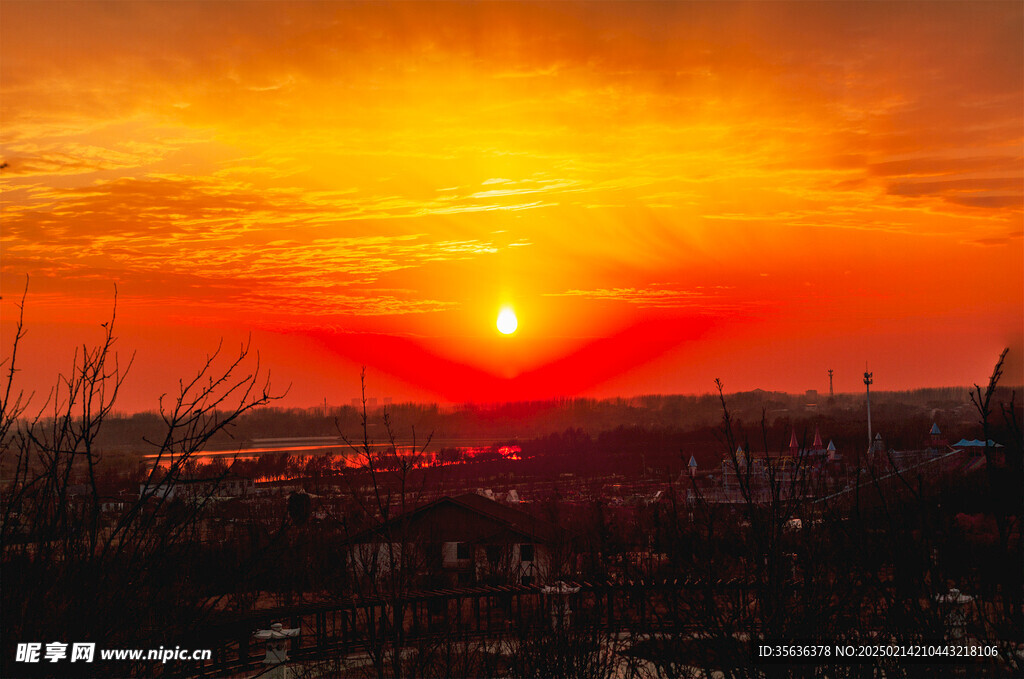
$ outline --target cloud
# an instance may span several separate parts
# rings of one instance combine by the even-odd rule
[[[884,161],[869,164],[867,169],[870,175],[885,177],[935,177],[959,175],[964,173],[1001,171],[1008,172],[1020,172],[1024,158],[1018,155],[962,156],[936,156]]]
[[[969,241],[969,244],[986,247],[1003,246],[1011,244],[1014,239],[1018,239],[1022,237],[1022,234],[1013,234],[1008,236],[998,237],[993,237],[976,239]]]
[[[469,198],[474,199],[502,197],[534,194],[541,193],[556,192],[559,190],[577,185],[577,182],[569,181],[554,183],[536,187],[497,189],[479,192],[470,194]]]
[[[889,185],[888,190],[890,194],[909,196],[938,195],[967,192],[1000,191],[1019,189],[1024,187],[1024,179],[1017,177],[995,177],[983,176],[979,177],[962,178],[939,181],[910,181],[894,182]]]
[[[550,297],[574,297],[598,301],[614,301],[626,303],[642,308],[678,309],[683,308],[706,307],[709,302],[719,298],[724,288],[708,289],[701,287],[686,289],[653,286],[646,288],[626,287],[600,288],[584,290],[572,289],[559,293],[544,293]]]
[[[151,126],[135,122],[100,126],[77,139],[68,137],[68,130],[39,135],[30,140],[25,137],[8,141],[3,148],[4,178],[62,176],[127,170],[151,166],[186,147],[203,141],[203,136],[159,126]],[[133,138],[144,129],[143,139]]]
[[[941,199],[948,204],[986,210],[1024,210],[1024,178],[1018,177],[967,176],[937,181],[899,181],[890,183],[887,189],[888,194],[915,198],[930,197]]]
[[[948,202],[959,205],[975,208],[994,208],[998,209],[1009,208],[1013,208],[1019,210],[1024,209],[1024,194],[1018,193],[1017,194],[995,195],[959,195],[944,197]]]
[[[349,191],[310,193],[287,189],[260,191],[244,182],[176,176],[153,176],[113,180],[65,189],[38,187],[22,192],[29,196],[18,209],[9,210],[2,236],[5,252],[4,269],[58,275],[66,281],[102,278],[133,281],[137,289],[150,289],[156,299],[166,287],[168,276],[181,276],[174,287],[195,301],[214,306],[229,305],[249,309],[275,298],[293,313],[379,315],[435,311],[452,307],[456,302],[408,293],[403,297],[368,291],[365,287],[384,276],[429,265],[488,257],[507,247],[484,238],[444,238],[422,232],[388,233],[364,227],[367,219],[460,211],[464,209],[521,208],[517,204],[460,206],[404,198],[357,195]],[[512,244],[519,248],[529,244],[520,238]]]

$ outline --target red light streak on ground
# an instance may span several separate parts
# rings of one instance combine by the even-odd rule
[[[483,459],[503,459],[513,461],[521,460],[521,447],[516,445],[447,448],[434,452],[423,452],[411,446],[398,446],[395,454],[382,453],[375,460],[386,467],[389,460],[407,456],[419,456],[413,468],[464,464]],[[190,458],[197,474],[206,468],[226,462],[258,463],[261,456],[248,454],[256,452],[269,455],[299,450],[326,450],[324,446],[301,446],[303,447],[246,449],[245,454],[233,458],[234,452],[216,451],[199,453]],[[321,455],[308,455],[292,456],[289,461],[290,471],[297,472],[292,476],[301,476],[301,472],[313,461],[327,458],[330,470],[366,468],[366,460],[362,453],[350,452],[346,454],[325,453]],[[254,483],[277,480],[282,480],[282,476],[261,476],[253,478]],[[157,463],[160,468],[168,469],[173,461],[166,456]],[[443,453],[449,450],[456,450],[458,456],[445,460]],[[390,448],[390,444],[370,444],[374,446]],[[156,455],[146,455],[146,459],[155,459]]]

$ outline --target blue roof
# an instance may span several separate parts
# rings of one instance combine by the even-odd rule
[[[955,448],[958,447],[986,447],[986,442],[976,439],[972,440],[962,439],[952,446]],[[997,448],[1005,447],[990,439],[988,442],[988,447]]]

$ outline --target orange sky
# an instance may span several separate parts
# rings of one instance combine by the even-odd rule
[[[985,379],[1002,346],[1011,346],[1010,378],[1021,383],[1024,342],[1024,5],[1018,2],[486,3],[6,2],[0,3],[0,141],[2,145],[2,329],[7,353],[15,300],[30,275],[21,386],[44,391],[79,343],[96,341],[118,285],[119,350],[137,355],[120,407],[148,409],[224,337],[233,344],[250,333],[277,385],[292,386],[286,405],[346,402],[357,393],[359,365],[368,365],[371,395],[449,401],[708,391],[719,376],[729,389],[828,390],[827,368],[835,369],[837,390],[859,390],[865,360],[870,362],[878,390],[965,384]],[[499,337],[493,321],[504,304],[516,308],[519,331]]]

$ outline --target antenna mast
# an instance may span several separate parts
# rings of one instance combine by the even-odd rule
[[[866,387],[867,403],[867,416],[868,432],[869,446],[868,450],[870,454],[873,443],[871,425],[870,398],[870,386],[873,382],[873,373],[867,371],[867,363],[863,380]]]

